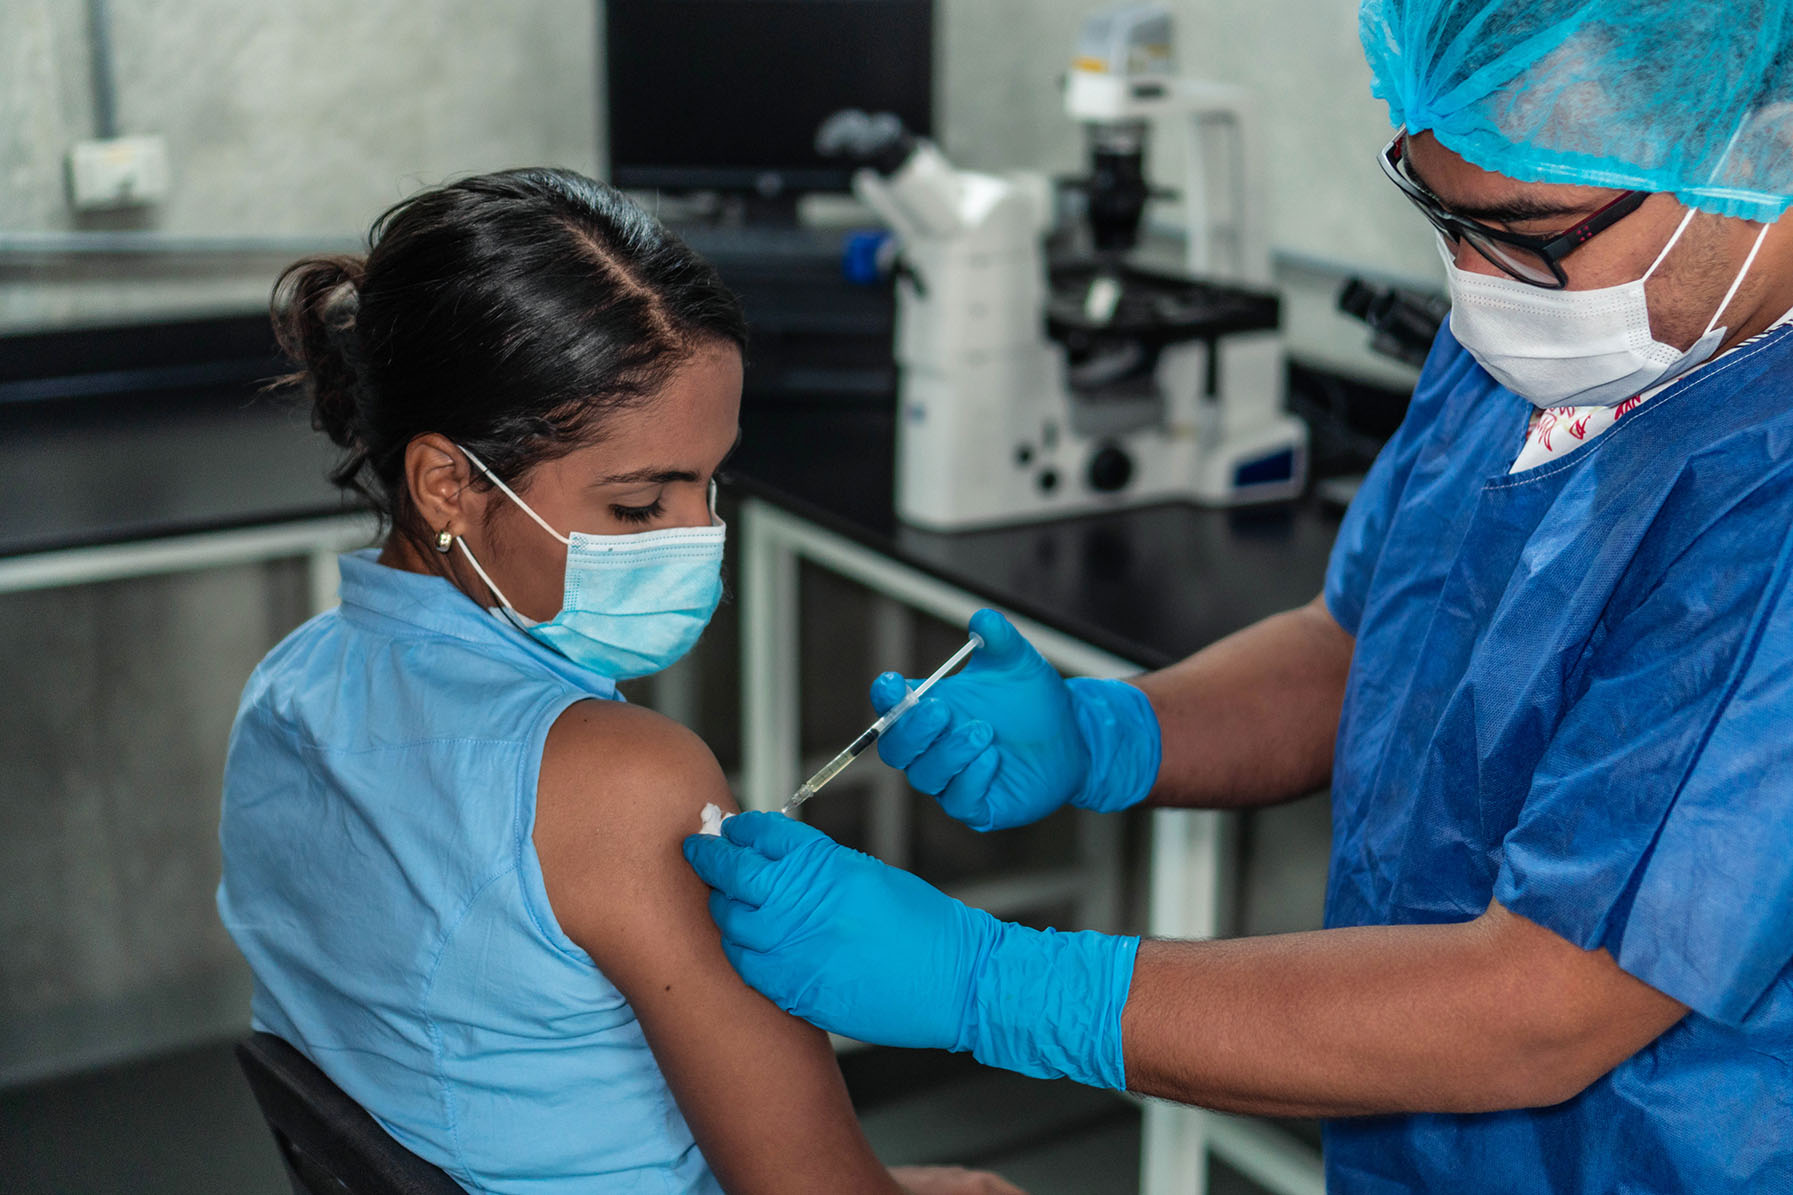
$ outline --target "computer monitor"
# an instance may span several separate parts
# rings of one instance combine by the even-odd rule
[[[933,0],[607,0],[605,25],[610,181],[624,189],[735,192],[770,200],[789,199],[802,192],[847,190],[851,171],[816,154],[813,139],[824,118],[843,108],[894,112],[918,135],[932,134]]]

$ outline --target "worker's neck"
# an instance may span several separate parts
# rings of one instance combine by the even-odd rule
[[[1768,329],[1793,310],[1793,221],[1771,227],[1750,270],[1750,280],[1764,280],[1766,284],[1758,288],[1745,284],[1733,306],[1733,312],[1742,307],[1744,314],[1727,313],[1730,317],[1721,321],[1731,329],[1718,349],[1721,354]]]

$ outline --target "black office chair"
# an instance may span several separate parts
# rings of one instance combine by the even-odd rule
[[[439,1169],[403,1148],[318,1068],[284,1040],[259,1031],[235,1046],[237,1057],[276,1142],[295,1195],[466,1195],[466,1191]]]

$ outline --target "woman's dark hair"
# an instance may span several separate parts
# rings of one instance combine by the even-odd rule
[[[740,304],[709,264],[616,189],[570,171],[536,167],[479,176],[420,192],[391,208],[372,224],[368,255],[306,258],[285,270],[273,288],[272,315],[278,343],[299,369],[275,384],[301,387],[311,400],[313,425],[347,451],[330,474],[338,487],[360,494],[402,533],[416,534],[403,468],[404,449],[417,436],[435,431],[472,450],[501,477],[516,484],[536,465],[598,439],[610,413],[648,400],[671,373],[707,343],[746,345],[746,327]]]

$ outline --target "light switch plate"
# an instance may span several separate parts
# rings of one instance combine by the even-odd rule
[[[68,159],[69,185],[73,207],[79,212],[148,206],[162,201],[168,193],[170,173],[166,141],[159,135],[144,135],[78,142],[71,148]]]

